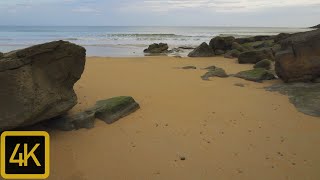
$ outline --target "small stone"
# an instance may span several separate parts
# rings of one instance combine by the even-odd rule
[[[185,157],[181,156],[180,159],[181,161],[185,161],[187,159]]]

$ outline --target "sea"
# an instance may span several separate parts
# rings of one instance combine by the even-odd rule
[[[223,36],[246,37],[260,35],[275,35],[281,33],[292,33],[308,31],[312,29],[306,28],[252,27],[175,27],[153,26],[155,27],[141,26],[137,27],[131,26],[123,26],[119,27],[113,26],[0,26],[0,52],[7,52],[23,48],[42,43],[58,40],[63,40],[78,44],[85,47],[87,50],[87,56],[127,57],[139,57],[144,56],[143,49],[147,48],[149,44],[162,42],[168,44],[170,48],[175,48],[183,46],[195,47],[204,42],[209,42],[211,38],[219,35]]]

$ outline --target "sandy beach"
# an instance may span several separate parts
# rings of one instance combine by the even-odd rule
[[[199,69],[214,65],[225,69],[228,74],[233,74],[243,70],[251,69],[253,65],[239,65],[235,60],[225,59],[221,57],[209,58],[184,58],[162,57],[126,58],[108,58],[88,57],[86,64],[85,71],[75,87],[79,102],[72,112],[77,112],[91,106],[98,100],[124,95],[132,96],[140,104],[141,109],[111,125],[98,120],[95,128],[88,130],[84,129],[71,132],[65,132],[57,131],[51,132],[51,165],[50,180],[104,180],[108,179],[119,180],[147,180],[151,179],[168,180],[201,180],[224,179],[269,180],[304,179],[315,180],[320,179],[320,119],[300,113],[289,101],[288,97],[275,92],[267,92],[264,87],[280,82],[280,80],[274,80],[262,83],[256,83],[232,77],[226,78],[213,78],[209,81],[204,81],[199,77],[207,71]],[[184,70],[178,68],[189,65],[196,66],[197,70]],[[245,87],[236,86],[235,83],[244,83]]]

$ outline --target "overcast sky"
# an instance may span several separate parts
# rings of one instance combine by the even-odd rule
[[[0,25],[110,25],[117,26],[134,25],[153,26],[157,25],[162,26],[244,26],[283,27],[307,27],[313,25],[320,24],[320,0],[0,0]]]

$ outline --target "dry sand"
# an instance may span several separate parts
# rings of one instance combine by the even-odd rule
[[[265,91],[263,87],[280,82],[276,80],[261,84],[234,78],[213,78],[209,81],[204,81],[199,77],[207,71],[201,70],[184,70],[175,68],[190,65],[202,68],[213,65],[224,68],[229,74],[252,68],[252,65],[239,65],[233,60],[221,58],[188,58],[148,57],[146,58],[88,58],[85,71],[81,79],[75,87],[79,98],[79,105],[75,107],[73,111],[78,111],[92,105],[98,100],[123,95],[133,96],[141,104],[141,109],[111,126],[97,120],[95,129],[70,132],[51,132],[51,175],[49,179],[56,180],[166,180],[194,180],[231,179],[268,180],[295,179],[300,180],[311,179],[315,180],[320,179],[320,119],[302,114],[296,110],[287,97],[274,92]],[[244,83],[246,87],[237,87],[234,83]],[[185,157],[184,162],[180,157]]]

